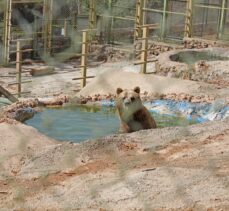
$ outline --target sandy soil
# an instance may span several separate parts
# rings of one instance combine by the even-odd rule
[[[71,79],[81,76],[80,69],[76,68],[75,69],[76,63],[62,64],[55,68],[55,74],[41,76],[39,77],[31,77],[29,73],[24,74],[22,81],[32,80],[32,83],[26,83],[22,85],[22,90],[26,92],[31,92],[24,95],[26,97],[45,97],[56,96],[62,94],[69,95],[70,97],[79,96],[85,96],[97,94],[104,94],[115,93],[117,87],[128,88],[132,88],[140,85],[142,93],[146,91],[150,93],[161,95],[162,94],[187,94],[202,97],[208,96],[217,99],[223,99],[229,102],[228,92],[229,94],[229,88],[225,87],[219,87],[213,84],[209,84],[201,82],[197,82],[186,80],[172,78],[168,78],[150,74],[143,75],[139,75],[140,67],[139,65],[135,66],[130,62],[119,62],[115,63],[105,63],[98,66],[94,64],[95,67],[90,67],[88,70],[88,76],[96,76],[96,79],[87,79],[88,86],[80,92],[80,81]],[[6,84],[15,81],[15,78],[10,77],[10,78],[5,77],[0,79],[0,83],[11,91],[16,92],[16,86],[9,86]],[[12,68],[1,68],[0,77],[3,76],[9,75],[9,73],[16,70]],[[155,70],[155,64],[151,62],[148,66],[148,72],[153,73]],[[30,66],[24,66],[26,71]],[[125,79],[128,78],[128,81]]]
[[[29,83],[24,83],[22,86],[22,91],[31,92],[23,95],[27,97],[49,97],[54,95],[58,95],[63,93],[73,96],[81,89],[80,84],[80,80],[71,80],[74,78],[81,77],[81,73],[79,68],[75,67],[80,65],[75,62],[66,63],[60,64],[55,68],[54,74],[47,75],[36,77],[32,77],[29,72],[22,75],[22,81],[32,81]],[[92,62],[94,63],[89,63],[89,67],[87,71],[87,76],[96,76],[106,71],[115,70],[119,69],[125,71],[139,72],[139,66],[135,66],[129,62],[124,62],[112,63],[105,63],[100,66],[101,62]],[[0,68],[0,84],[2,85],[14,93],[16,93],[16,85],[10,86],[6,84],[17,81],[15,75],[9,74],[16,71],[15,68]],[[23,70],[27,71],[31,68],[42,66],[37,64],[32,64],[34,65],[29,65],[23,66]],[[149,71],[154,70],[154,64],[149,64]],[[88,83],[94,79],[87,79]]]
[[[229,210],[229,141],[229,120],[221,122],[192,126],[185,128],[170,128],[142,131],[130,134],[115,135],[92,141],[85,142],[81,144],[63,143],[52,140],[40,134],[34,129],[22,124],[10,125],[6,123],[1,123],[0,130],[1,149],[0,156],[1,163],[0,184],[0,210],[7,210],[225,210]]]
[[[115,93],[117,87],[129,89],[133,89],[135,86],[139,86],[141,88],[141,92],[147,92],[156,94],[169,94],[176,93],[177,95],[182,93],[196,96],[207,95],[216,98],[229,100],[228,97],[229,89],[227,88],[218,89],[214,85],[201,82],[197,82],[172,78],[168,78],[155,75],[141,75],[129,72],[113,70],[104,73],[98,76],[93,82],[89,83],[87,87],[79,92],[77,96],[85,96],[97,94],[104,94]]]

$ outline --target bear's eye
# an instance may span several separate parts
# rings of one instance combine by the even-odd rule
[[[136,100],[134,99],[136,98],[132,97],[130,98],[132,102]]]

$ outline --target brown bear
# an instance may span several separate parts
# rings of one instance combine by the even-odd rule
[[[143,104],[140,98],[140,88],[136,87],[132,90],[122,90],[121,88],[117,88],[116,92],[117,96],[116,101],[116,105],[119,115],[121,123],[121,131],[124,132],[132,132],[145,129],[157,128],[156,123],[154,119],[151,114]]]

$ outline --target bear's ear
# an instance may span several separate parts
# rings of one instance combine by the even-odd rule
[[[116,93],[117,94],[119,94],[124,91],[120,88],[117,88]]]
[[[138,86],[134,88],[134,92],[138,93],[139,95],[140,93],[140,86],[139,88]]]

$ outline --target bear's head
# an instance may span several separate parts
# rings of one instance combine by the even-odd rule
[[[140,98],[140,88],[138,87],[136,87],[132,90],[124,90],[120,88],[117,88],[116,92],[117,96],[116,101],[117,108],[123,110],[128,110],[132,113],[133,113],[142,107],[142,102]]]

